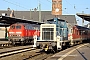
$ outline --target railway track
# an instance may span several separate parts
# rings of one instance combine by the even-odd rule
[[[11,47],[11,43],[10,43],[7,41],[0,41],[0,49]]]
[[[6,46],[10,46],[12,44],[8,43],[2,43],[1,45],[0,43],[0,47],[3,46],[1,47]]]
[[[46,60],[54,54],[52,54],[40,53],[33,55],[29,55],[28,57],[23,59],[24,60]],[[72,47],[68,47],[71,48],[75,48],[80,45],[76,45]],[[79,44],[82,45],[84,44]],[[65,49],[64,50],[65,52]],[[62,51],[63,51],[63,50],[62,49]],[[55,52],[55,54],[56,54],[56,53]]]
[[[5,49],[0,49],[0,58],[11,56],[18,54],[20,55],[22,52],[23,55],[22,58],[21,58],[22,60],[47,60],[48,57],[52,56],[53,54],[47,54],[42,52],[36,52],[37,49],[33,49],[32,46],[29,45],[29,46],[18,46],[18,47],[6,48],[7,49],[7,51],[3,51],[3,50],[5,50]],[[24,54],[25,52],[31,51],[31,52],[29,52],[29,55]],[[32,53],[32,51],[36,52],[36,53]],[[73,46],[73,48],[77,46]],[[8,50],[8,49],[11,49],[11,50]],[[89,47],[88,45],[87,47]],[[40,50],[37,50],[40,51]],[[1,50],[2,50],[2,51]],[[20,54],[19,53],[20,53]],[[20,58],[20,57],[19,58]]]
[[[25,60],[45,60],[49,57],[53,55],[53,54],[40,53],[36,53],[38,54],[31,55],[26,58],[22,59]]]
[[[2,50],[0,49],[0,58],[2,58],[2,57],[6,57],[14,54],[18,54],[18,53],[26,52],[26,51],[32,51],[32,50],[36,50],[32,48],[32,46],[19,46],[19,47],[13,47],[14,48],[6,49],[7,50],[3,49]],[[3,50],[5,50],[4,52]],[[20,48],[19,47],[20,47]],[[22,48],[21,48],[22,47]]]
[[[16,45],[12,45],[11,43],[0,43],[0,49],[9,48],[14,47],[23,46],[19,44]],[[29,45],[33,45],[31,44],[26,44],[25,46]]]
[[[53,55],[54,54],[44,54],[46,53],[42,54],[38,56],[31,59],[32,60],[45,60],[49,57]]]
[[[48,60],[48,58],[49,58],[54,55],[53,54],[45,54],[45,53],[38,54],[33,56],[29,56],[30,57],[22,60]],[[74,48],[74,49],[80,48],[78,46],[82,47],[81,46],[84,46],[84,45],[87,46],[88,48],[90,48],[90,46],[87,46],[86,44],[80,44],[80,45],[76,45],[76,46],[71,47],[69,49],[73,49]],[[70,54],[68,52],[66,54]],[[62,51],[65,51],[65,50],[62,50]],[[71,51],[73,51],[71,50]],[[90,43],[89,43],[90,44]],[[80,45],[81,45],[81,46]],[[64,55],[63,55],[64,56]],[[67,56],[67,55],[66,56]],[[83,55],[82,55],[83,56]],[[85,59],[85,58],[84,59]]]
[[[20,56],[22,54],[23,57],[20,59],[25,60],[33,60],[31,59],[36,60],[38,59],[39,60],[39,59],[44,60],[48,57],[52,55],[50,54],[48,54],[40,52],[40,49],[36,49],[31,47],[33,46],[28,47],[30,46],[26,47],[24,45],[24,48],[17,49],[20,47],[15,47],[11,48],[12,50],[11,50],[0,52],[0,58],[8,57],[11,56],[19,54]],[[23,55],[26,55],[23,53],[28,52],[29,52],[30,55],[24,57]],[[6,49],[10,49],[10,48],[6,48]],[[4,50],[3,48],[2,50]],[[22,47],[22,46],[21,45],[21,47]],[[33,52],[35,53],[32,53]]]

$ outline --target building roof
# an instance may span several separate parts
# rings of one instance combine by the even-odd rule
[[[79,13],[75,14],[85,20],[90,22],[90,14],[86,14]]]
[[[2,25],[6,24],[4,25],[10,25],[15,23],[19,23],[17,22],[22,23],[26,23],[35,24],[39,24],[37,25],[43,24],[43,22],[33,21],[34,20],[29,20],[18,18],[6,16],[0,16],[0,23],[5,23]]]
[[[39,11],[14,11],[14,14],[16,18],[28,19],[29,20],[39,21]],[[77,24],[76,20],[75,15],[61,15],[57,17],[60,18],[67,21],[67,22],[73,24],[71,25],[76,24]],[[54,18],[56,16],[51,15],[51,11],[41,11],[41,21],[44,22],[42,21],[46,22],[46,20]],[[2,13],[6,13],[8,17],[9,16],[10,16],[11,11],[6,11],[8,10],[4,11],[6,10],[1,10],[0,12],[0,16]]]

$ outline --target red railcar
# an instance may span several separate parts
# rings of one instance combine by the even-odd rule
[[[36,34],[39,38],[40,34],[40,31],[39,33],[40,26],[38,24],[34,24],[22,23],[15,23],[17,24],[12,24],[10,27],[8,36],[9,38],[9,42],[11,42],[13,44],[18,43],[25,44],[25,43],[33,41],[34,34],[35,36]]]
[[[88,28],[76,25],[74,27],[73,25],[71,36],[71,42],[72,44],[76,42],[80,42],[89,40],[90,39],[89,35],[90,37],[90,29]]]

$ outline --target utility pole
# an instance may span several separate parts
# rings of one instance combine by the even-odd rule
[[[31,18],[31,8],[30,10],[30,20]]]
[[[84,16],[82,19],[82,26],[84,26]],[[82,14],[84,14],[84,11],[82,11]]]
[[[41,22],[41,7],[40,0],[39,1],[39,22]]]

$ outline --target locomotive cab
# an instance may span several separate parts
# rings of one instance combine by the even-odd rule
[[[24,29],[24,26],[20,24],[14,24],[10,26],[9,33],[9,42],[10,42],[14,44],[14,42],[17,42],[18,44],[18,41],[23,41],[23,33],[22,33]]]

